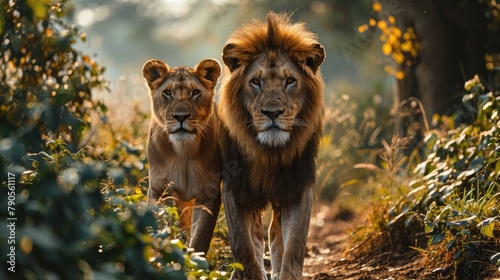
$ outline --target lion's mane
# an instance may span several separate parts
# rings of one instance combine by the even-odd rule
[[[241,207],[261,209],[269,202],[275,207],[287,207],[296,203],[306,188],[311,186],[315,180],[315,160],[322,131],[324,110],[323,96],[325,87],[319,67],[324,58],[324,51],[321,45],[317,42],[316,35],[308,30],[304,23],[291,23],[289,15],[270,12],[267,17],[267,22],[255,20],[237,29],[228,39],[223,55],[224,62],[226,66],[220,90],[220,97],[218,111],[221,120],[220,139],[225,161],[235,161],[241,165],[241,172],[229,178],[230,182],[226,184]],[[263,145],[256,140],[257,132],[249,124],[252,118],[246,108],[243,96],[248,93],[245,88],[247,68],[257,57],[264,55],[270,60],[274,59],[278,53],[284,54],[301,69],[300,81],[303,90],[295,98],[302,98],[304,105],[296,117],[306,124],[291,130],[290,138],[287,144],[281,147],[271,147]]]

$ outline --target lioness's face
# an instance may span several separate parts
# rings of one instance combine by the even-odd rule
[[[218,62],[211,59],[201,61],[194,69],[182,66],[171,69],[163,62],[156,60],[151,60],[146,63],[143,68],[143,74],[148,84],[152,101],[152,108],[153,118],[158,124],[169,136],[170,141],[174,142],[185,142],[194,141],[197,135],[202,135],[207,129],[207,119],[212,113],[212,105],[214,93],[214,89],[221,70]]]
[[[303,105],[304,99],[301,94],[301,86],[299,76],[300,68],[284,55],[278,55],[273,59],[269,59],[267,56],[263,55],[248,66],[248,72],[245,76],[246,80],[246,92],[251,93],[244,96],[245,100],[246,108],[252,117],[252,121],[257,133],[257,139],[262,144],[270,146],[285,146],[290,137],[290,134],[294,126],[299,126],[304,123],[301,119],[297,119],[297,115],[300,111]]]

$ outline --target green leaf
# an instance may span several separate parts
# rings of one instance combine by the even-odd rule
[[[430,236],[428,241],[428,245],[433,245],[438,244],[444,240],[445,236],[445,234],[440,233],[438,234],[434,234]]]
[[[494,265],[499,266],[500,266],[500,253],[498,253],[494,254],[491,258],[490,256],[490,260]]]
[[[43,19],[47,18],[48,10],[48,3],[50,3],[50,0],[27,0],[27,4],[29,5],[32,10],[34,16],[39,19]]]
[[[482,234],[486,235],[486,236],[494,238],[495,237],[494,233],[495,225],[494,221],[496,220],[496,217],[492,217],[484,220],[477,224],[477,226],[480,230]]]
[[[457,237],[454,237],[445,247],[447,251],[451,251],[451,250],[455,244],[455,243],[457,239]]]
[[[209,264],[206,258],[199,256],[195,256],[194,254],[191,258],[191,261],[195,263],[197,268],[199,269],[208,270],[209,268]]]
[[[231,267],[235,270],[238,269],[236,270],[244,271],[244,266],[240,263],[236,262],[232,264],[231,263]]]
[[[477,217],[478,216],[474,215],[473,216],[463,219],[460,220],[450,221],[447,222],[447,226],[465,227],[471,224]]]

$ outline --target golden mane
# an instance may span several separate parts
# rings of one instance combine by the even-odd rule
[[[232,141],[237,142],[238,148],[230,152],[226,150],[222,152],[233,158],[230,153],[243,153],[241,160],[249,162],[248,177],[254,190],[245,197],[242,193],[242,200],[248,199],[248,202],[239,202],[248,205],[255,205],[257,199],[260,208],[268,202],[281,205],[288,204],[293,204],[302,192],[303,188],[315,180],[315,159],[323,125],[324,105],[323,96],[325,87],[319,67],[324,60],[325,55],[323,47],[319,44],[314,33],[307,30],[304,23],[291,23],[289,14],[277,14],[271,11],[267,16],[267,22],[254,20],[236,30],[228,39],[223,52],[223,59],[226,66],[221,85],[218,111],[222,124]],[[299,79],[302,86],[300,97],[296,96],[291,98],[304,98],[304,106],[296,117],[306,124],[292,130],[287,145],[280,147],[265,147],[256,141],[256,132],[250,128],[251,117],[247,110],[243,95],[252,93],[246,93],[245,83],[247,83],[246,70],[257,58],[264,56],[271,62],[275,59],[282,53],[301,70]],[[301,178],[296,182],[288,182],[284,177],[281,181],[274,177],[274,172],[281,172],[283,167],[288,167],[295,164],[299,164],[293,172],[301,173]],[[221,139],[223,151],[226,140]],[[263,195],[258,199],[254,198],[256,194]],[[294,180],[294,175],[288,178]]]
[[[237,98],[239,93],[243,91],[244,76],[246,67],[260,54],[266,55],[271,59],[279,52],[286,54],[300,66],[303,71],[302,80],[305,90],[304,94],[308,103],[299,117],[307,122],[307,126],[300,129],[292,135],[294,138],[290,146],[285,147],[286,153],[280,149],[274,153],[268,154],[273,158],[272,154],[277,154],[281,156],[274,160],[287,161],[301,153],[312,133],[318,133],[322,131],[324,82],[317,66],[323,62],[324,57],[320,55],[322,48],[316,40],[316,35],[307,30],[304,23],[291,23],[289,14],[278,14],[270,12],[267,17],[267,24],[256,19],[238,29],[228,38],[225,53],[224,62],[230,66],[225,67],[225,73],[222,81],[219,111],[221,116],[230,128],[233,135],[240,140],[240,144],[251,144],[254,136],[250,134],[246,126],[240,124],[249,118],[244,109],[241,98]],[[249,153],[257,153],[254,158],[262,158],[262,147],[251,146],[244,149]]]
[[[227,41],[226,48],[231,45],[238,46],[230,50],[226,49],[224,51],[230,51],[229,55],[239,60],[223,61],[232,68],[237,68],[237,66],[247,64],[251,61],[258,55],[266,52],[271,56],[276,52],[280,52],[288,54],[297,61],[299,65],[312,67],[312,69],[303,66],[304,71],[316,71],[318,66],[323,62],[324,57],[318,56],[310,57],[311,46],[321,47],[317,41],[317,35],[308,30],[305,23],[301,22],[292,23],[289,14],[277,14],[271,11],[267,16],[267,22],[263,22],[257,19],[252,20],[251,22],[242,26],[231,34]],[[316,60],[321,58],[321,61]]]
[[[255,20],[236,30],[228,39],[222,55],[225,66],[221,84],[218,110],[219,118],[219,139],[224,165],[238,166],[237,171],[225,174],[221,191],[229,230],[230,243],[235,262],[240,262],[244,267],[244,271],[234,270],[232,279],[267,279],[263,260],[264,244],[260,212],[270,203],[272,207],[272,220],[269,229],[269,246],[271,253],[271,279],[302,279],[302,271],[312,205],[316,168],[315,161],[322,132],[324,111],[324,83],[319,69],[325,58],[325,51],[312,32],[308,31],[304,23],[292,23],[288,14],[277,14],[272,12],[267,15],[266,22]]]

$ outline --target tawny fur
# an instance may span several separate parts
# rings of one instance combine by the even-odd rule
[[[243,263],[245,271],[235,271],[232,279],[267,279],[262,262],[262,237],[256,233],[262,230],[259,212],[270,203],[273,209],[273,222],[270,229],[270,239],[272,259],[272,279],[302,279],[301,274],[312,201],[312,188],[315,183],[315,161],[322,132],[324,109],[324,83],[319,68],[325,57],[325,52],[314,34],[307,29],[304,23],[292,23],[289,15],[270,12],[265,22],[254,20],[236,30],[228,39],[222,55],[225,66],[220,92],[218,112],[220,119],[220,140],[224,161],[235,161],[241,165],[241,172],[224,182],[222,193],[230,232],[231,247],[236,261]]]
[[[153,200],[158,200],[165,195],[173,195],[176,199],[176,203],[183,215],[182,226],[191,230],[191,239],[189,245],[197,251],[207,252],[220,206],[220,188],[222,164],[222,158],[217,139],[217,117],[214,97],[216,84],[221,72],[220,65],[216,60],[207,59],[200,62],[194,69],[182,66],[171,69],[164,62],[157,60],[150,60],[143,66],[143,74],[150,90],[152,116],[150,126],[148,138],[149,185],[148,196]]]

